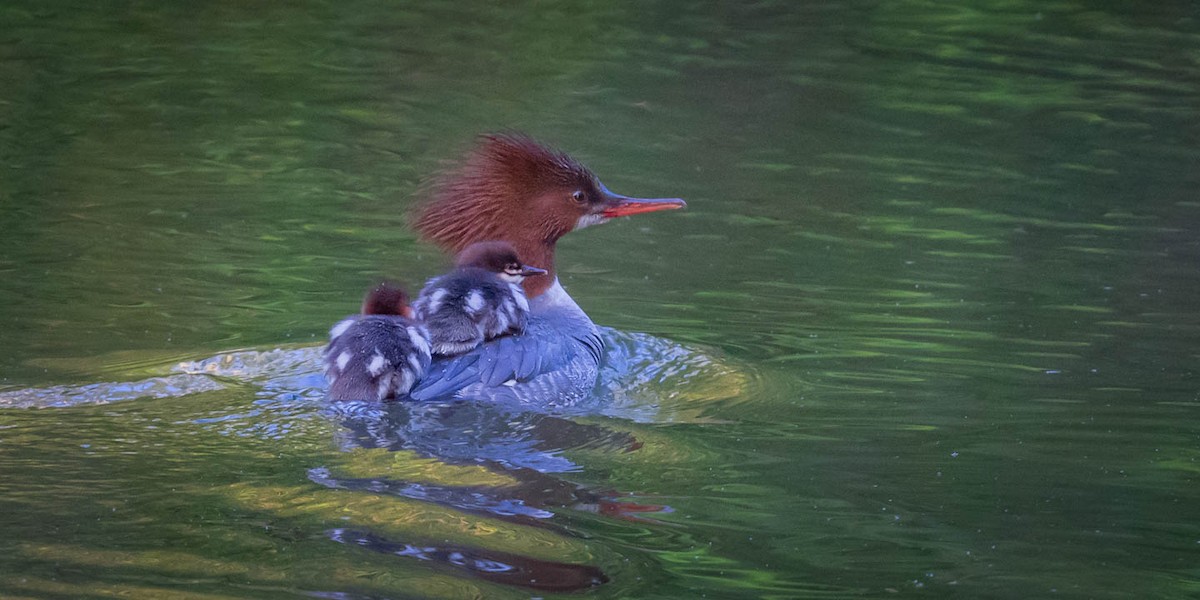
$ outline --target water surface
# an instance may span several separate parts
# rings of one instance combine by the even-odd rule
[[[0,596],[38,598],[515,598],[557,596],[686,598],[935,597],[1193,598],[1200,593],[1200,386],[1195,375],[1200,345],[1200,14],[1191,3],[983,2],[963,6],[904,0],[895,2],[617,3],[296,3],[5,3],[0,13],[0,406]],[[466,148],[479,131],[521,129],[576,154],[619,193],[687,198],[687,212],[641,216],[572,234],[559,245],[563,282],[619,349],[590,408],[570,414],[519,413],[490,406],[334,406],[324,400],[314,358],[330,324],[356,308],[360,291],[383,276],[419,284],[448,261],[415,238],[404,218],[423,178]]]

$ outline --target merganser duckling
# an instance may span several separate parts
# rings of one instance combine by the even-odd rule
[[[455,271],[429,280],[414,304],[414,313],[429,333],[433,354],[449,356],[469,351],[485,341],[507,334],[524,332],[530,307],[521,284],[526,277],[547,273],[542,269],[522,264],[515,249],[508,242],[490,241],[472,244],[458,254]]]
[[[525,263],[548,271],[545,276],[528,278],[522,283],[531,306],[525,334],[499,337],[461,355],[437,359],[409,395],[416,401],[451,396],[491,399],[507,398],[529,403],[572,403],[586,396],[595,385],[604,346],[596,326],[565,291],[557,278],[554,257],[556,242],[567,233],[618,217],[685,207],[683,199],[637,199],[615,194],[603,185],[591,171],[571,157],[519,134],[485,135],[459,166],[440,175],[429,189],[429,201],[417,209],[413,225],[424,238],[455,253],[484,239],[509,241]]]
[[[406,395],[427,370],[432,360],[428,332],[414,320],[407,296],[402,289],[387,283],[381,283],[366,294],[362,306],[362,314],[349,317],[337,323],[330,331],[330,340],[323,354],[324,372],[330,387],[329,395],[332,400],[390,400]]]
[[[387,315],[403,317],[410,320],[414,318],[412,309],[409,303],[407,293],[398,285],[387,282],[381,282],[367,292],[363,300],[361,308],[361,315]]]

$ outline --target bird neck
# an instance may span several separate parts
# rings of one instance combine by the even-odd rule
[[[530,300],[546,292],[556,282],[557,274],[555,260],[555,241],[546,242],[539,240],[534,241],[506,240],[511,242],[516,249],[521,260],[525,264],[544,269],[547,273],[526,278],[522,283],[526,295]]]

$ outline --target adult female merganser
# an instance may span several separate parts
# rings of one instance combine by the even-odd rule
[[[404,290],[386,283],[381,283],[367,293],[362,306],[362,314],[343,319],[330,330],[330,341],[323,354],[324,372],[330,387],[329,395],[332,400],[388,400],[405,395],[427,370],[431,360],[429,336],[423,327],[415,322]]]
[[[616,194],[607,189],[590,170],[572,158],[520,134],[486,134],[456,169],[449,170],[432,183],[429,201],[417,210],[413,225],[425,239],[455,252],[484,239],[510,241],[524,262],[547,271],[545,276],[526,279],[523,285],[531,307],[525,334],[499,337],[459,356],[437,359],[409,395],[417,401],[453,395],[485,399],[513,399],[521,402],[569,404],[583,398],[594,387],[604,346],[594,324],[562,287],[556,275],[554,256],[556,241],[567,233],[619,217],[686,206],[681,199],[637,199]]]
[[[414,313],[429,333],[433,352],[440,355],[455,355],[471,350],[483,342],[510,333],[524,333],[529,307],[521,282],[527,277],[547,273],[542,269],[522,264],[515,249],[508,242],[491,241],[472,244],[458,254],[455,271],[430,280],[419,295],[413,307]]]

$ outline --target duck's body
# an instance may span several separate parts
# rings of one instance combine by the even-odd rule
[[[524,333],[496,338],[462,355],[445,357],[435,356],[430,368],[410,394],[415,401],[451,396],[491,400],[505,399],[538,404],[571,404],[580,399],[594,387],[604,349],[604,344],[595,325],[557,282],[549,290],[530,301],[530,311]]]
[[[415,316],[429,331],[433,354],[445,356],[457,355],[473,349],[485,341],[509,334],[524,333],[530,308],[521,283],[527,276],[545,274],[544,270],[522,264],[515,250],[506,242],[479,242],[467,247],[458,256],[456,270],[430,280],[421,292],[413,306]]]
[[[458,169],[448,172],[433,185],[431,200],[416,215],[415,228],[428,240],[456,252],[482,240],[501,240],[511,243],[525,263],[546,270],[546,275],[525,280],[523,286],[530,306],[524,333],[498,337],[457,356],[437,358],[409,395],[416,401],[451,396],[491,399],[510,398],[529,403],[571,402],[593,389],[604,347],[595,325],[567,293],[556,276],[554,256],[556,241],[567,233],[618,217],[685,206],[681,199],[642,200],[618,195],[607,189],[587,168],[570,157],[520,135],[486,135]]]
[[[332,400],[389,400],[407,395],[418,380],[424,376],[432,360],[428,334],[422,326],[411,319],[412,313],[407,304],[407,298],[401,289],[382,283],[369,292],[363,302],[363,314],[351,316],[337,323],[330,331],[330,340],[323,354],[324,372],[330,387],[329,395]]]

